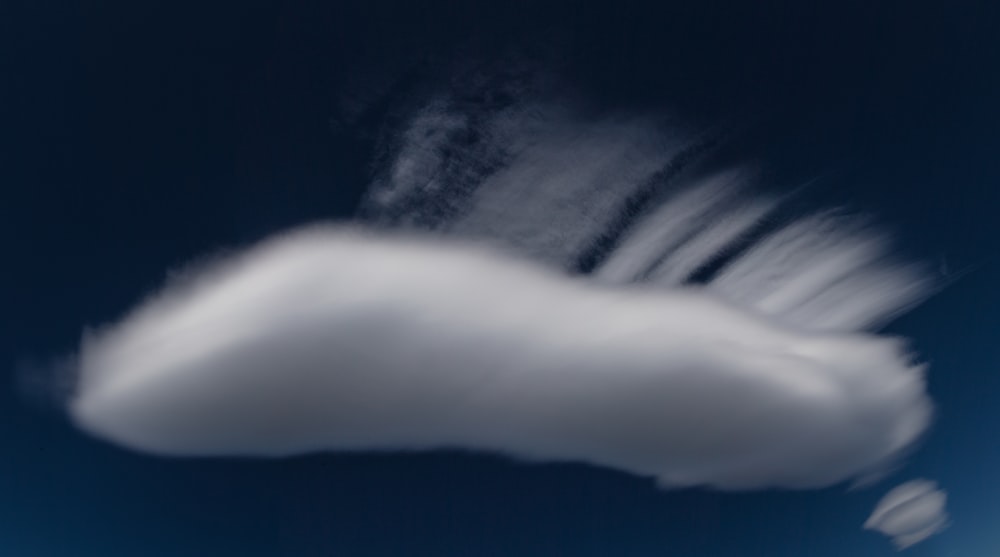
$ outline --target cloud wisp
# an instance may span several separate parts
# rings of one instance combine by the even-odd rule
[[[945,508],[947,497],[946,493],[938,488],[934,482],[922,479],[909,481],[891,490],[881,499],[870,517],[864,524],[865,529],[877,531],[891,538],[894,545],[898,550],[905,549],[942,531],[948,526],[948,516]]]
[[[433,99],[416,112],[385,149],[385,163],[372,185],[361,212],[367,223],[384,228],[428,231],[445,236],[488,241],[547,265],[571,272],[593,273],[597,279],[610,284],[648,283],[667,290],[698,282],[720,297],[793,327],[818,331],[851,331],[878,328],[927,297],[934,286],[921,265],[893,261],[889,239],[860,218],[829,209],[804,216],[787,210],[787,196],[749,193],[758,179],[751,165],[711,165],[706,154],[716,140],[670,118],[615,114],[582,117],[570,107],[512,95],[509,102],[498,106],[462,103],[461,98],[485,96],[477,79],[470,88]]]
[[[869,335],[797,331],[728,303],[706,290],[608,286],[475,246],[332,227],[312,227],[274,239],[169,287],[116,325],[89,337],[79,355],[79,389],[70,409],[78,424],[91,433],[134,449],[169,455],[286,455],[325,450],[408,450],[456,448],[490,451],[536,461],[582,461],[655,478],[665,486],[706,485],[729,489],[825,487],[884,465],[912,443],[926,427],[933,411],[925,394],[922,366],[912,363],[900,340]]]

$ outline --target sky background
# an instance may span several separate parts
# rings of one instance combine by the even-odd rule
[[[999,408],[1000,244],[1000,105],[1000,9],[995,3],[869,2],[706,2],[612,3],[496,2],[215,2],[208,6],[169,2],[6,1],[0,3],[0,244],[5,262],[0,272],[0,365],[0,554],[15,556],[471,556],[872,556],[893,554],[888,541],[859,527],[887,487],[912,477],[933,477],[949,494],[950,530],[907,552],[914,556],[985,556],[1000,552]],[[724,494],[698,490],[661,491],[645,480],[579,465],[527,465],[479,455],[321,455],[283,460],[163,459],[139,455],[91,439],[73,429],[26,377],[76,348],[82,328],[112,321],[160,284],[168,270],[215,250],[239,247],[303,222],[351,217],[368,183],[378,105],[359,121],[350,104],[372,79],[421,80],[456,59],[498,60],[512,52],[558,52],[559,74],[596,108],[669,109],[689,118],[731,124],[742,130],[735,151],[765,162],[777,188],[819,178],[811,197],[873,214],[897,233],[903,252],[962,276],[888,330],[907,337],[931,365],[929,389],[940,414],[928,438],[891,481],[867,490]]]

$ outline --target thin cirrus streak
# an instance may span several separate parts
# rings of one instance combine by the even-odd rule
[[[572,110],[523,100],[485,107],[442,97],[417,110],[382,152],[382,164],[353,227],[315,227],[277,237],[171,284],[118,323],[89,336],[78,354],[78,387],[69,412],[84,430],[127,447],[160,454],[278,456],[326,450],[475,449],[539,461],[580,461],[652,477],[665,486],[708,485],[726,489],[819,487],[868,475],[891,464],[920,438],[934,414],[924,384],[924,371],[899,340],[865,333],[926,296],[928,283],[917,268],[890,263],[888,244],[862,227],[844,227],[831,215],[781,219],[781,199],[750,196],[750,170],[706,171],[697,160],[713,143],[667,121],[635,116],[578,117]]]

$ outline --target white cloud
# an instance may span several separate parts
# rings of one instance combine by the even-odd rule
[[[86,338],[79,352],[78,388],[69,408],[78,425],[96,435],[132,448],[161,454],[282,456],[313,451],[459,448],[494,452],[537,461],[581,461],[651,477],[668,486],[706,485],[732,489],[771,487],[807,488],[869,478],[886,469],[925,431],[932,414],[921,366],[913,362],[901,340],[855,332],[879,326],[926,296],[930,286],[919,268],[891,263],[888,242],[856,221],[826,213],[789,219],[783,197],[745,194],[756,173],[744,164],[720,170],[703,159],[713,140],[676,121],[633,114],[598,114],[546,93],[541,75],[497,81],[474,75],[448,81],[452,90],[415,109],[378,149],[375,179],[359,212],[370,230],[318,226],[282,236],[171,284],[120,322]]]
[[[463,103],[461,98],[489,96],[475,88],[472,95],[455,94],[433,99],[415,113],[393,143],[361,211],[371,223],[385,227],[429,230],[448,236],[489,241],[554,267],[574,271],[588,260],[600,281],[616,284],[648,283],[671,289],[691,281],[698,272],[729,257],[716,273],[705,278],[712,293],[793,327],[821,331],[850,331],[881,326],[922,300],[933,287],[920,265],[891,263],[891,243],[859,219],[827,211],[804,217],[781,215],[787,196],[747,195],[747,189],[757,173],[745,164],[719,169],[705,161],[711,134],[699,137],[686,126],[661,118],[630,114],[581,115],[566,103],[539,102],[523,94],[500,106]]]
[[[948,524],[948,517],[945,509],[947,496],[943,490],[938,489],[934,482],[926,480],[913,480],[897,487],[887,493],[877,505],[871,516],[864,524],[864,528],[881,532],[891,538],[896,548],[901,550],[922,541],[946,528]]]
[[[829,485],[884,466],[918,438],[932,418],[921,366],[913,363],[900,340],[864,334],[810,332],[784,326],[757,312],[744,311],[707,289],[601,285],[473,246],[330,227],[313,227],[277,238],[171,285],[120,322],[86,338],[79,353],[79,386],[70,411],[79,425],[95,435],[137,450],[174,455],[285,455],[328,450],[414,450],[452,447],[495,452],[531,460],[586,462],[653,477],[666,486],[706,485],[734,489],[769,487],[808,488]]]

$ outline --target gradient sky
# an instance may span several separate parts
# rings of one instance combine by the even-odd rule
[[[886,539],[859,528],[882,493],[894,483],[921,476],[933,478],[950,494],[951,529],[906,553],[914,556],[979,557],[1000,552],[1000,443],[1000,347],[1000,260],[1000,139],[1000,10],[994,2],[948,4],[925,2],[741,2],[600,3],[468,2],[220,2],[207,6],[174,2],[0,2],[0,242],[7,263],[0,275],[0,364],[0,554],[20,557],[429,556],[880,556],[894,553]],[[168,269],[215,250],[238,247],[304,221],[350,217],[369,180],[370,137],[343,125],[346,99],[369,75],[419,76],[462,54],[487,60],[541,44],[561,52],[561,72],[595,108],[670,109],[689,117],[731,123],[745,130],[735,150],[765,161],[776,183],[788,185],[819,177],[813,197],[872,213],[897,233],[904,251],[960,277],[888,330],[909,337],[930,366],[930,392],[940,411],[930,436],[891,481],[867,490],[724,494],[695,490],[663,492],[644,480],[580,465],[525,465],[480,455],[321,455],[276,461],[225,459],[170,460],[139,455],[90,439],[72,428],[29,380],[77,345],[81,328],[111,321],[159,285]]]

